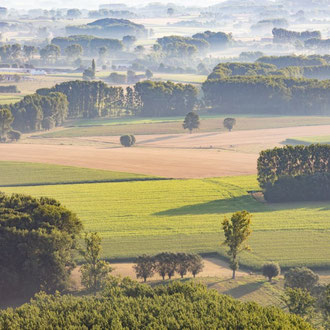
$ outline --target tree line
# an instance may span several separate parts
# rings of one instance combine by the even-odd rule
[[[319,81],[319,80],[291,78],[269,76],[234,76],[221,79],[209,79],[203,83],[202,88],[204,95],[204,101],[206,106],[211,108],[215,111],[223,113],[259,114],[298,115],[325,115],[330,113],[330,80]]]
[[[260,154],[257,165],[258,171],[258,180],[260,185],[264,190],[264,195],[267,200],[277,202],[285,201],[326,200],[330,200],[330,146],[317,144],[308,146],[286,146],[282,148],[276,148],[263,151]]]
[[[136,259],[134,269],[136,273],[137,278],[142,278],[146,282],[147,278],[151,278],[155,272],[159,274],[164,281],[166,274],[170,280],[176,272],[183,278],[189,271],[194,277],[201,272],[204,266],[202,259],[199,255],[195,254],[179,253],[174,253],[164,252],[154,256],[150,256],[146,255],[140,256]]]

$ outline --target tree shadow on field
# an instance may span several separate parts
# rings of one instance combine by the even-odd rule
[[[152,214],[158,216],[167,216],[190,215],[214,214],[223,213],[232,213],[238,210],[246,210],[250,212],[258,212],[268,210],[262,204],[255,201],[252,197],[248,195],[243,196],[235,197],[227,199],[221,199],[199,204],[188,205],[178,208],[171,209]]]
[[[260,289],[261,285],[262,287],[264,283],[263,281],[258,281],[260,282],[256,282],[244,284],[234,288],[230,289],[221,293],[228,295],[229,295],[237,299],[249,294]]]
[[[233,213],[239,210],[245,210],[252,213],[265,212],[273,212],[285,210],[295,210],[308,208],[316,210],[314,211],[329,211],[330,209],[328,202],[302,202],[280,203],[263,203],[256,200],[251,195],[244,195],[242,196],[225,199],[214,200],[209,202],[196,204],[188,205],[159,212],[152,214],[155,216],[170,216],[193,215],[214,214],[229,213]]]

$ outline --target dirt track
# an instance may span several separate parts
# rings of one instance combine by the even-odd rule
[[[119,137],[107,137],[73,138],[67,141],[69,145],[60,145],[58,140],[40,140],[40,145],[37,139],[33,139],[34,144],[0,144],[0,160],[35,162],[68,165],[107,170],[154,175],[177,178],[192,178],[224,176],[252,174],[256,173],[256,163],[259,151],[266,148],[277,146],[288,138],[313,135],[330,135],[330,125],[325,126],[312,126],[272,129],[241,131],[226,133],[208,133],[165,135],[137,136],[137,147],[131,148],[118,148]],[[81,145],[83,141],[86,145]]]

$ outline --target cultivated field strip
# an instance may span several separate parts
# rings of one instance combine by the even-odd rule
[[[304,264],[309,266],[325,268],[330,266],[329,254],[330,248],[330,208],[327,202],[309,203],[267,204],[256,201],[247,191],[259,189],[255,176],[161,181],[81,184],[7,188],[0,189],[6,192],[18,192],[41,196],[49,196],[57,199],[80,216],[87,231],[99,231],[103,238],[103,256],[107,258],[127,258],[146,253],[151,254],[164,251],[218,252],[224,255],[224,248],[220,245],[223,239],[221,224],[223,218],[238,210],[247,210],[253,213],[253,231],[250,241],[252,251],[242,254],[242,263],[258,268],[267,260],[277,261],[284,267]]]

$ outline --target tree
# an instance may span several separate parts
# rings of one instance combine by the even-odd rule
[[[44,48],[40,50],[40,55],[43,60],[47,62],[52,62],[53,64],[57,60],[61,53],[60,48],[57,46],[53,44],[49,44]]]
[[[125,147],[130,147],[134,145],[136,141],[135,137],[133,136],[135,135],[124,135],[120,137],[120,143]]]
[[[100,47],[98,51],[99,57],[102,62],[103,62],[108,53],[108,48],[104,46],[102,47]]]
[[[152,277],[154,274],[155,265],[153,257],[145,255],[141,256],[139,256],[136,260],[136,265],[133,266],[134,269],[136,273],[137,278],[142,278],[146,283],[147,278]]]
[[[54,128],[56,126],[55,123],[54,119],[51,117],[45,117],[42,121],[42,127],[46,130],[50,130]]]
[[[310,269],[306,267],[295,267],[297,268],[292,268],[287,272],[285,273],[284,277],[285,283],[285,287],[293,288],[297,288],[311,291],[319,281],[319,276],[316,274]]]
[[[76,248],[77,239],[82,229],[82,224],[75,214],[71,212],[54,199],[43,197],[39,198],[18,194],[8,195],[0,194],[0,287],[1,297],[22,296],[30,296],[41,290],[52,293],[57,290],[62,291],[69,287],[71,270],[75,267],[73,252]]]
[[[305,289],[297,288],[286,288],[285,291],[284,295],[282,296],[282,300],[285,304],[291,314],[292,313],[298,315],[302,317],[306,317],[312,313],[313,312],[316,299],[311,296],[309,292]]]
[[[33,57],[37,52],[37,48],[34,46],[30,46],[24,45],[23,49],[24,55],[28,58],[26,59],[31,60]]]
[[[128,51],[129,51],[132,46],[133,46],[136,41],[137,40],[135,36],[128,35],[123,37],[122,41]]]
[[[188,129],[191,134],[193,129],[198,129],[200,125],[199,117],[196,113],[192,112],[189,112],[185,117],[183,124],[183,128],[186,129]]]
[[[4,109],[0,109],[0,142],[4,142],[6,139],[7,133],[10,131],[11,127],[12,122],[13,124],[14,118],[10,110],[6,108],[2,108]]]
[[[192,274],[195,279],[196,275],[202,271],[204,267],[203,259],[199,255],[195,254],[191,254],[193,255],[190,255],[190,261],[189,270]]]
[[[178,253],[176,256],[177,267],[176,270],[180,275],[182,279],[183,278],[185,274],[186,275],[189,270],[190,264],[191,266],[191,260],[192,262],[190,255],[189,255],[185,253]]]
[[[271,282],[273,277],[277,277],[280,273],[280,267],[278,263],[271,262],[263,265],[263,275],[269,279],[269,282]]]
[[[224,229],[225,240],[223,244],[228,246],[229,249],[228,254],[230,258],[230,266],[233,271],[233,275],[232,278],[235,279],[236,271],[238,268],[238,262],[237,257],[240,252],[250,249],[246,242],[251,233],[250,224],[251,226],[251,216],[249,212],[245,211],[241,211],[233,214],[230,219],[226,218],[224,220],[222,223],[223,231]]]
[[[174,9],[171,7],[167,9],[167,13],[169,16],[173,16],[174,12]]]
[[[80,57],[82,55],[83,51],[83,49],[81,45],[77,44],[72,44],[65,48],[65,52],[67,56],[68,57],[72,59],[73,61]]]
[[[330,328],[330,284],[328,284],[325,288],[325,289],[321,297],[320,309],[322,314],[325,328],[326,329]]]
[[[96,295],[96,291],[102,288],[109,274],[112,270],[110,266],[106,261],[100,260],[101,246],[101,238],[98,233],[94,233],[86,234],[85,239],[86,250],[81,252],[84,258],[85,262],[81,267],[82,283],[88,290],[92,290]]]
[[[236,123],[236,119],[234,118],[225,118],[223,122],[223,126],[229,130],[230,131],[232,130]]]

